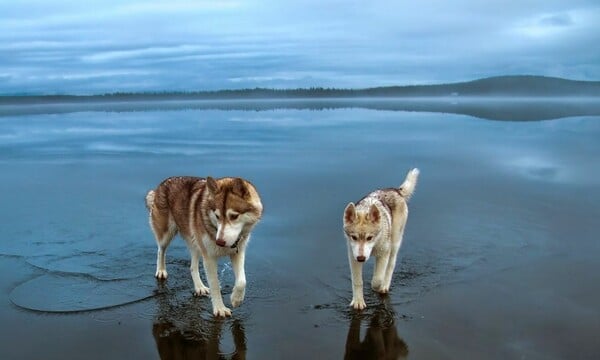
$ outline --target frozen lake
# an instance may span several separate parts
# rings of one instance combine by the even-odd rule
[[[226,357],[257,359],[366,358],[384,353],[391,358],[591,358],[598,353],[597,335],[600,330],[600,243],[598,239],[600,208],[600,113],[597,102],[479,102],[475,104],[374,102],[367,99],[316,104],[206,103],[0,105],[0,174],[2,232],[0,247],[1,290],[0,319],[6,330],[0,338],[1,359],[33,358],[42,353],[47,360],[78,356],[94,359],[208,357],[218,352]],[[164,285],[154,279],[156,246],[148,224],[143,196],[163,179],[173,175],[214,176],[242,176],[253,182],[261,194],[265,211],[248,248],[246,266],[248,284],[246,301],[229,320],[212,320],[208,298],[193,298],[188,253],[182,240],[176,238],[166,255],[169,278]],[[361,314],[350,311],[351,287],[341,220],[344,206],[376,188],[398,186],[412,166],[422,170],[389,297],[382,298],[368,289],[373,262],[367,264],[365,291],[368,309]],[[231,292],[233,274],[228,263],[222,262],[220,270],[224,294]]]

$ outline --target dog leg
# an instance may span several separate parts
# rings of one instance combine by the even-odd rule
[[[391,282],[397,259],[397,255],[401,244],[401,242],[396,242],[398,243],[393,244],[389,257],[387,268],[385,274],[384,285],[380,292],[388,293],[391,286]]]
[[[383,255],[378,257],[377,255],[374,269],[372,281],[371,283],[372,289],[382,294],[388,293],[389,289],[389,285],[386,289],[385,285],[386,275],[389,256]]]
[[[199,270],[199,261],[201,254],[201,250],[195,245],[191,245],[190,248],[191,257],[191,261],[190,270],[194,285],[194,295],[196,296],[209,295],[209,288],[205,286],[200,277]]]
[[[166,262],[165,257],[167,248],[177,232],[177,228],[174,223],[170,223],[168,219],[168,214],[161,213],[157,211],[150,211],[149,218],[149,222],[152,232],[154,233],[158,248],[157,251],[157,260],[155,277],[159,279],[167,279]]]
[[[175,231],[169,231],[160,237],[157,234],[156,237],[158,246],[157,253],[157,260],[155,277],[158,279],[166,279],[168,275],[166,268],[166,260],[165,256],[166,254],[166,250],[171,241],[175,235]]]
[[[348,257],[351,271],[352,283],[353,297],[350,306],[357,310],[361,310],[366,308],[366,304],[364,300],[363,291],[363,284],[362,271],[363,263],[359,262],[355,260],[352,254],[352,250],[349,247],[348,252]]]
[[[217,259],[210,256],[206,256],[203,260],[203,264],[210,289],[210,293],[211,301],[213,309],[213,315],[218,317],[222,317],[231,316],[231,310],[224,305],[221,293],[220,285],[218,277],[218,268]]]
[[[244,265],[245,261],[245,250],[241,250],[241,251],[235,254],[230,257],[232,264],[233,269],[235,276],[235,283],[230,299],[231,299],[231,303],[234,308],[240,306],[244,300],[245,294],[246,281]]]
[[[157,255],[157,261],[155,277],[158,279],[166,279],[168,275],[166,268],[166,261],[165,257],[166,249],[167,248],[160,245],[158,246]]]

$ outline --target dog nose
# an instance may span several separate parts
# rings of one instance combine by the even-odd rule
[[[366,257],[361,255],[362,256],[357,256],[357,261],[362,262],[364,262],[366,259]]]
[[[217,245],[221,247],[224,247],[226,244],[225,240],[221,239],[217,239],[216,242]]]

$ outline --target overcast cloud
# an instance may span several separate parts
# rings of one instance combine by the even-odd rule
[[[534,74],[585,80],[600,80],[600,2],[575,0],[487,1],[454,0],[396,1],[279,1],[275,0],[223,1],[37,1],[0,2],[0,94],[30,93],[43,94],[66,93],[83,94],[126,91],[193,90],[256,87],[288,88],[318,86],[329,87],[359,87],[450,82],[504,74]]]

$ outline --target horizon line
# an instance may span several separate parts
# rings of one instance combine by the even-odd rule
[[[512,75],[502,75],[485,77],[462,81],[428,84],[415,84],[393,85],[349,88],[327,87],[319,86],[287,88],[266,87],[217,89],[213,90],[159,90],[127,91],[120,91],[100,93],[81,94],[59,93],[38,93],[16,92],[0,94],[0,97],[94,97],[128,95],[192,95],[228,93],[241,92],[263,91],[276,92],[313,91],[335,92],[333,91],[348,92],[354,92],[381,89],[408,88],[421,88],[453,85],[473,83],[478,81],[508,78],[533,78],[555,80],[559,80],[577,83],[595,84],[600,85],[600,80],[577,80],[566,78],[553,76],[522,74],[516,74]]]

